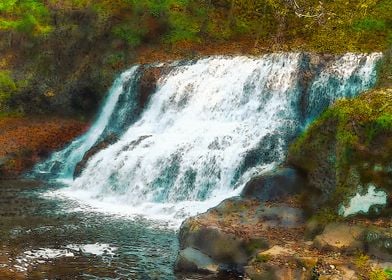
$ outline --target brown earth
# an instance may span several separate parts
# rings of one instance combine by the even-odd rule
[[[4,117],[0,119],[0,178],[16,177],[30,168],[37,162],[44,159],[52,152],[61,148],[77,136],[86,131],[88,125],[84,122],[71,119],[49,118]]]

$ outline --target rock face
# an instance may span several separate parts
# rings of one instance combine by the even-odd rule
[[[290,148],[288,159],[289,164],[303,171],[307,175],[308,185],[308,206],[315,211],[320,208],[327,209],[332,214],[337,214],[343,206],[349,206],[352,198],[358,195],[363,195],[374,187],[374,193],[385,192],[388,198],[382,209],[376,209],[371,214],[377,216],[391,214],[392,171],[392,89],[379,89],[367,93],[355,99],[338,101],[332,108],[327,110]],[[359,214],[369,214],[363,212]]]
[[[299,171],[292,168],[282,168],[267,174],[255,177],[250,180],[245,186],[241,194],[241,196],[248,198],[255,198],[261,201],[272,201],[284,198],[285,197],[300,193],[304,187],[306,183],[306,179]]]

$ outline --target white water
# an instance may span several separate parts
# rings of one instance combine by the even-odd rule
[[[126,213],[160,219],[184,218],[205,210],[226,198],[238,194],[244,185],[252,176],[273,168],[284,160],[288,144],[306,123],[329,105],[337,98],[356,95],[374,84],[375,79],[374,66],[381,54],[365,55],[348,54],[324,67],[311,83],[309,91],[300,90],[299,83],[303,54],[271,54],[259,58],[237,57],[210,57],[190,64],[177,66],[168,74],[159,80],[157,89],[143,113],[123,134],[118,142],[101,151],[91,158],[80,177],[70,183],[70,187],[59,191],[64,195],[83,201],[97,208],[122,214]],[[77,140],[91,147],[98,138],[86,140],[86,135]],[[71,163],[66,166],[75,166],[78,161],[71,157],[59,159]],[[80,150],[70,147],[77,154],[79,161],[87,149]],[[305,116],[301,108],[305,96],[308,101]],[[128,80],[132,74],[133,67],[126,75]],[[104,122],[99,125],[99,131],[103,132]],[[108,102],[118,102],[109,96]],[[114,125],[107,121],[107,126]],[[74,173],[69,170],[66,175]],[[112,88],[119,88],[118,84]]]
[[[103,258],[108,261],[113,257],[117,248],[111,246],[107,244],[96,243],[94,244],[70,244],[61,249],[47,248],[40,248],[38,249],[25,251],[22,255],[16,257],[16,263],[13,267],[19,271],[24,272],[30,269],[34,266],[51,262],[55,259],[67,257],[72,258],[78,255],[90,255],[99,256]]]
[[[133,78],[138,67],[135,66],[121,74],[119,78],[117,78],[111,88],[97,119],[86,133],[82,136],[74,140],[69,146],[62,150],[53,154],[49,160],[40,164],[35,168],[38,173],[51,173],[49,172],[57,173],[59,179],[69,180],[73,175],[75,167],[82,159],[85,153],[94,145],[108,125],[110,118],[114,114],[114,110],[121,94],[124,94],[123,86],[128,80]]]
[[[327,107],[340,98],[349,98],[354,97],[365,89],[372,87],[374,80],[374,69],[375,63],[380,57],[380,53],[375,53],[368,55],[355,55],[351,53],[347,53],[335,61],[324,69],[313,83],[310,89],[308,100],[308,105],[306,109],[309,121],[316,117]]]

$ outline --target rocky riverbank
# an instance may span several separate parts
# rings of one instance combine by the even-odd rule
[[[70,119],[58,118],[36,118],[14,117],[2,117],[0,120],[0,178],[11,178],[16,177],[25,171],[27,171],[36,163],[49,156],[54,151],[62,147],[86,130],[88,126],[85,122]]]
[[[245,187],[240,197],[229,199],[205,213],[184,221],[179,234],[180,248],[176,266],[177,271],[199,271],[207,273],[216,273],[220,271],[232,271],[253,279],[387,279],[391,277],[392,259],[391,182],[392,144],[392,91],[388,89],[379,89],[367,93],[356,99],[340,101],[325,113],[291,146],[286,167],[253,179]]]

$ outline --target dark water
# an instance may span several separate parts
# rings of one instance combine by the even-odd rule
[[[101,213],[68,211],[75,207],[74,202],[52,198],[45,198],[42,194],[57,186],[31,181],[19,181],[0,181],[0,279],[206,279],[208,276],[198,275],[187,276],[174,274],[173,267],[178,249],[178,243],[175,230],[160,227],[144,220],[132,220],[125,217],[109,216]],[[208,279],[233,279],[228,276],[219,276]]]

